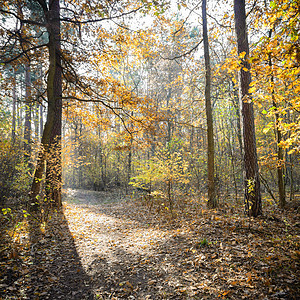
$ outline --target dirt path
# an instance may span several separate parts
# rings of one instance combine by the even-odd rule
[[[27,226],[16,231],[15,244],[16,253],[5,244],[0,258],[0,299],[61,299],[65,300],[104,299],[267,299],[299,299],[300,292],[299,281],[300,258],[299,215],[295,212],[280,213],[266,212],[267,217],[252,220],[249,230],[249,220],[241,213],[232,213],[228,215],[219,211],[207,211],[200,205],[196,211],[187,210],[179,212],[175,220],[171,218],[166,209],[164,214],[149,213],[149,209],[130,199],[125,199],[121,192],[97,192],[78,190],[66,190],[63,211],[54,215],[46,227],[41,229],[39,233]]]
[[[142,299],[173,298],[173,285],[179,288],[180,284],[176,276],[168,279],[168,273],[175,266],[171,266],[170,257],[166,250],[170,238],[168,230],[163,230],[150,226],[146,217],[136,211],[133,203],[128,203],[121,201],[110,203],[111,196],[104,193],[93,193],[88,199],[89,204],[85,204],[86,194],[79,191],[69,191],[68,199],[73,192],[76,204],[65,203],[65,215],[68,221],[71,234],[74,238],[77,249],[86,273],[92,279],[95,295],[100,298],[112,297],[130,299]]]
[[[279,239],[286,238],[288,230],[295,230],[292,225],[287,229],[284,222],[277,224],[271,221],[267,224],[262,221],[254,223],[250,232],[246,219],[235,216],[229,218],[215,212],[204,212],[200,217],[178,219],[162,226],[158,215],[156,219],[148,215],[147,209],[138,207],[136,203],[120,201],[122,196],[117,194],[97,193],[74,191],[75,204],[65,203],[65,214],[84,270],[90,279],[94,295],[100,299],[258,299],[297,299],[299,291],[297,272],[299,265],[299,253],[295,251],[299,235],[280,244]],[[117,197],[118,201],[110,202]],[[73,191],[68,192],[69,198]],[[286,255],[282,255],[283,248]]]

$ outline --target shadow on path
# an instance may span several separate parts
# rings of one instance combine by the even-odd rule
[[[31,221],[30,224],[30,249],[31,259],[27,272],[26,279],[26,299],[70,299],[74,300],[95,299],[94,295],[92,291],[90,279],[86,273],[83,267],[75,245],[74,240],[69,230],[68,223],[63,212],[56,212],[47,224],[45,228],[38,226]]]
[[[224,216],[215,216],[214,211],[206,217],[199,218],[197,223],[185,223],[181,229],[182,224],[173,222],[164,226],[154,226],[161,224],[151,219],[150,214],[138,207],[132,202],[103,203],[103,197],[95,198],[93,205],[86,203],[83,197],[81,201],[74,206],[70,205],[68,217],[72,230],[78,219],[75,215],[80,211],[87,218],[81,217],[81,227],[86,233],[80,240],[79,244],[85,259],[86,270],[92,281],[95,292],[105,299],[215,299],[223,298],[238,299],[263,299],[270,297],[274,299],[298,299],[299,288],[295,285],[298,271],[297,262],[292,258],[285,256],[285,266],[278,266],[271,261],[265,259],[265,249],[269,249],[270,241],[262,239],[261,232],[252,231],[251,235],[253,239],[260,242],[261,247],[252,247],[249,243],[249,229],[243,232],[236,221]],[[270,234],[275,230],[273,226],[265,225],[264,232]],[[265,277],[272,282],[272,291],[265,282]],[[284,237],[285,231],[280,230],[278,236]],[[274,242],[273,247],[277,247]],[[272,274],[267,270],[272,270]]]

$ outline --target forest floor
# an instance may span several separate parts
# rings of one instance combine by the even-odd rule
[[[299,213],[292,210],[281,212],[275,209],[265,208],[264,216],[253,220],[247,219],[239,209],[224,210],[205,210],[204,203],[183,208],[172,216],[167,208],[158,211],[156,206],[142,205],[141,201],[123,197],[122,192],[97,192],[69,189],[65,191],[63,210],[54,214],[49,222],[40,228],[38,233],[25,221],[16,222],[17,216],[1,215],[2,235],[0,242],[0,299],[147,299],[300,299],[299,277],[300,263]]]

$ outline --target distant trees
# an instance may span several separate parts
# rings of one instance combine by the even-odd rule
[[[226,199],[234,199],[238,204],[243,189],[247,213],[252,217],[261,214],[260,176],[265,189],[283,207],[285,202],[284,191],[292,200],[299,185],[298,153],[299,101],[299,71],[298,22],[295,4],[285,8],[284,1],[272,1],[269,6],[256,0],[255,5],[245,8],[245,1],[236,0],[234,6],[220,16],[210,14],[212,2],[200,1],[194,6],[188,0],[178,4],[180,9],[174,15],[164,3],[118,1],[75,3],[71,1],[46,0],[9,2],[1,1],[0,15],[10,21],[1,23],[0,53],[1,67],[1,95],[4,100],[0,110],[3,115],[3,126],[11,126],[8,145],[31,147],[31,151],[18,151],[17,160],[10,159],[8,147],[2,154],[11,164],[15,161],[18,170],[9,175],[13,182],[20,173],[28,174],[24,181],[34,176],[31,186],[32,209],[39,210],[39,195],[43,193],[53,206],[60,207],[62,179],[66,185],[78,188],[93,188],[99,190],[118,187],[128,189],[128,183],[150,190],[156,200],[174,210],[192,198],[201,199],[206,195],[208,207],[215,207],[219,198],[219,205],[226,205]],[[153,15],[153,24],[130,31],[130,16],[135,14],[136,19],[149,12]],[[47,119],[43,129],[38,130],[38,108],[42,104],[47,107]],[[34,144],[38,131],[43,132],[39,152]],[[235,12],[237,41],[233,40],[232,17]],[[245,17],[247,12],[248,30],[256,32],[248,43]],[[257,30],[258,21],[266,25],[266,37]],[[34,162],[29,173],[25,166],[26,160]],[[0,135],[7,141],[7,129]],[[277,181],[278,197],[273,183]],[[285,10],[291,21],[287,23]],[[202,15],[202,26],[197,18]]]
[[[38,210],[38,198],[45,173],[46,196],[52,206],[61,207],[61,154],[62,108],[63,98],[81,100],[85,97],[101,103],[107,108],[113,109],[114,105],[110,103],[104,91],[98,92],[98,81],[92,89],[90,83],[85,82],[84,76],[77,75],[76,62],[87,65],[89,60],[93,58],[94,53],[87,52],[85,58],[76,57],[79,44],[84,42],[81,38],[81,24],[95,23],[120,17],[139,10],[139,8],[133,8],[132,11],[120,12],[122,5],[112,6],[108,3],[105,9],[103,5],[99,6],[95,1],[95,8],[100,14],[99,18],[90,17],[89,8],[85,14],[85,20],[81,22],[77,16],[79,9],[70,3],[64,3],[67,7],[64,11],[64,16],[60,16],[60,0],[39,0],[31,2],[21,1],[14,3],[4,3],[0,10],[1,15],[12,23],[15,28],[11,29],[9,24],[3,27],[3,35],[1,41],[0,61],[5,64],[27,61],[28,65],[33,61],[45,64],[48,68],[46,92],[47,98],[47,117],[41,140],[41,145],[30,193],[33,210]],[[25,140],[26,149],[25,154],[29,156],[31,129],[31,103],[26,105]],[[73,34],[72,39],[64,39],[64,46],[62,50],[61,22],[72,24],[69,28],[64,27],[64,37],[69,36],[69,32],[78,30],[78,39]],[[48,57],[43,55],[42,49],[48,49]],[[77,96],[69,86],[77,89]],[[97,35],[97,29],[93,34]],[[66,94],[63,96],[63,88]],[[27,75],[28,81],[31,76]]]

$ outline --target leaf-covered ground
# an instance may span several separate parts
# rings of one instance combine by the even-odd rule
[[[157,214],[153,208],[149,214],[149,206],[143,206],[137,201],[130,199],[124,200],[121,193],[96,192],[68,190],[64,204],[63,213],[56,213],[47,225],[38,230],[25,222],[2,230],[2,239],[0,253],[0,299],[201,299],[299,299],[300,294],[299,279],[299,214],[292,210],[282,213],[274,211],[267,216],[252,220],[249,229],[249,220],[239,212],[207,211],[201,207],[172,217],[166,212]],[[4,228],[6,219],[2,218],[1,223]]]

